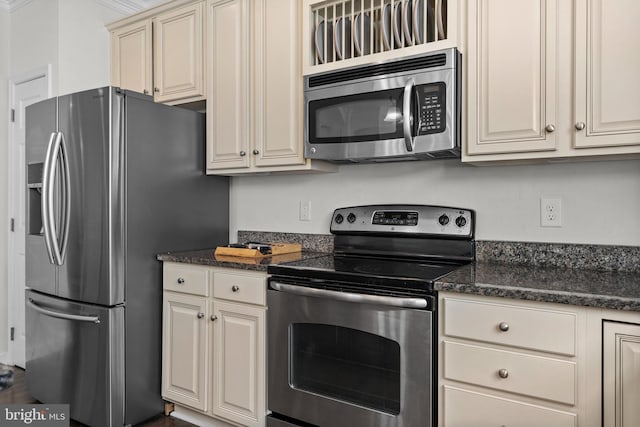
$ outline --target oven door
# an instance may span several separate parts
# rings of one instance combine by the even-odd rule
[[[433,392],[432,310],[398,306],[405,304],[430,308],[433,302],[415,298],[373,297],[271,282],[272,286],[282,290],[268,290],[268,407],[273,413],[322,427],[386,426],[431,426],[433,418]]]

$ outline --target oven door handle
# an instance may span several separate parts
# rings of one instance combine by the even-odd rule
[[[322,297],[342,301],[358,303],[365,303],[404,308],[427,308],[428,304],[426,300],[421,298],[379,296],[375,295],[359,294],[313,288],[302,286],[286,284],[278,282],[270,282],[271,286],[274,290],[303,296]]]

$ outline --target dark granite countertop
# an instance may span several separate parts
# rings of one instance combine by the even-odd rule
[[[619,310],[640,311],[640,273],[565,268],[507,263],[479,262],[463,267],[436,281],[435,290],[536,301],[576,305]]]
[[[198,265],[239,269],[245,270],[262,271],[266,272],[269,265],[308,259],[326,255],[326,253],[308,251],[257,258],[249,258],[230,256],[217,256],[214,254],[215,248],[190,251],[161,253],[157,255],[157,259],[164,262],[175,262]]]

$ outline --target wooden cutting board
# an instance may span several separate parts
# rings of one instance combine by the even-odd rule
[[[299,252],[301,252],[302,248],[301,244],[293,243],[269,242],[264,243],[271,246],[271,254],[263,254],[257,249],[240,248],[224,246],[218,246],[215,251],[215,256],[219,255],[254,258],[261,258],[278,255]]]

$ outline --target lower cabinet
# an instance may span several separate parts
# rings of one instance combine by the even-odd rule
[[[578,427],[584,410],[583,394],[580,390],[585,374],[584,356],[583,352],[584,310],[577,307],[496,298],[440,293],[439,378],[439,427],[525,426]]]
[[[632,324],[603,320],[603,341],[603,427],[609,427],[640,426],[640,324]]]
[[[266,405],[266,358],[265,353],[266,273],[170,263],[165,263],[163,281],[163,354],[162,395],[164,399],[212,417],[249,427],[261,427],[265,425]]]

